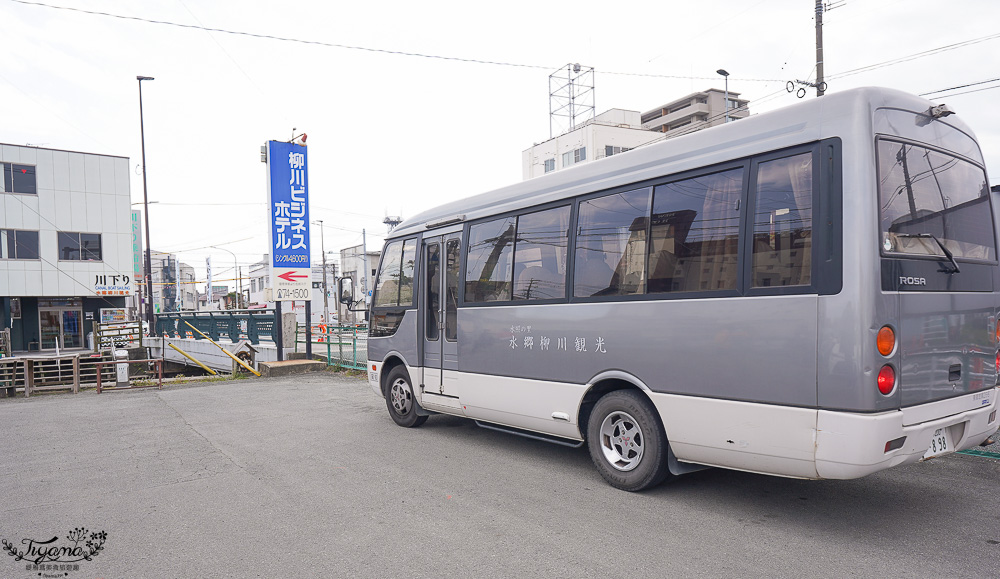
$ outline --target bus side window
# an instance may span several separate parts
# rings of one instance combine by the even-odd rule
[[[654,195],[651,234],[649,292],[736,290],[739,270],[738,251],[740,220],[738,204],[743,188],[743,167],[657,186]]]
[[[446,266],[445,315],[445,338],[450,341],[457,341],[457,311],[460,255],[460,242],[456,239],[447,240],[446,249]]]
[[[764,287],[810,285],[811,280],[813,171],[812,152],[792,156],[758,164],[753,240],[752,287]]]
[[[641,294],[645,292],[645,266],[647,209],[651,188],[645,188],[586,200],[580,203],[575,258],[574,296],[580,297]]]
[[[439,335],[440,311],[440,247],[438,243],[427,245],[426,270],[425,274],[426,278],[427,301],[426,340],[436,341]]]
[[[518,216],[514,261],[514,270],[517,274],[513,294],[514,300],[533,300],[563,298],[565,294],[566,266],[567,248],[570,206],[557,208]]]
[[[506,217],[471,226],[467,251],[465,301],[473,302],[510,301],[512,296],[512,258],[516,217]]]

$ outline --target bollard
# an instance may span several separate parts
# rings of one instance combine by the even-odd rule
[[[124,350],[117,350],[114,352],[115,358],[119,361],[116,365],[116,370],[117,382],[116,386],[121,387],[127,387],[129,384],[129,370],[127,361],[128,357],[128,351]],[[126,362],[119,362],[122,360],[126,360]]]

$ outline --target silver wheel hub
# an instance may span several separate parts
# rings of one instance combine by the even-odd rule
[[[413,398],[412,391],[406,380],[399,378],[391,384],[390,393],[390,401],[397,414],[404,416],[408,414],[411,410],[413,405]]]
[[[611,412],[601,424],[600,433],[601,449],[606,460],[616,469],[622,471],[629,471],[639,466],[644,450],[644,436],[635,419],[630,415],[624,412]]]

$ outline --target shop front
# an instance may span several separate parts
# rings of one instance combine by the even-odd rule
[[[30,297],[0,298],[0,327],[11,327],[11,345],[14,351],[31,352],[50,352],[89,348],[88,335],[93,331],[95,320],[100,320],[101,309],[124,308],[125,297],[106,297],[92,298],[82,297],[60,298]]]
[[[40,336],[40,350],[47,350],[82,348],[85,344],[83,332],[83,299],[39,299],[38,311]]]

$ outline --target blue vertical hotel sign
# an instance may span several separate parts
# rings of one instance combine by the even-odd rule
[[[271,262],[269,269],[274,301],[310,300],[311,296],[311,274],[308,187],[307,150],[305,146],[287,142],[269,141],[267,148],[269,232]]]

